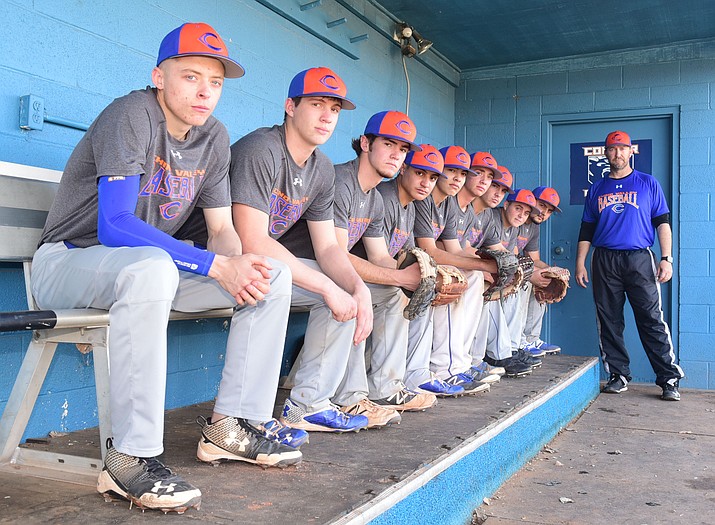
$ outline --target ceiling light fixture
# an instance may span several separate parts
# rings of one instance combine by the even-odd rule
[[[425,53],[433,44],[433,43],[423,37],[411,26],[405,22],[401,22],[396,25],[394,36],[393,37],[400,45],[403,56],[412,57]],[[412,42],[413,39],[416,44],[416,47]]]
[[[410,95],[410,82],[407,69],[406,58],[409,58],[424,54],[434,43],[424,38],[411,26],[404,22],[400,22],[395,25],[395,30],[393,34],[393,39],[400,45],[402,58],[403,67],[405,75],[407,92],[405,113],[409,115]],[[412,42],[414,40],[416,47]]]

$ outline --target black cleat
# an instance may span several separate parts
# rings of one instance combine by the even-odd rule
[[[117,451],[109,440],[107,454],[97,482],[97,490],[104,496],[106,501],[112,501],[115,496],[125,499],[143,509],[151,509],[182,514],[189,508],[199,509],[201,502],[201,491],[174,473],[155,458],[141,458],[128,455]]]

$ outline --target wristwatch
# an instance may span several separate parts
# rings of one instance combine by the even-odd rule
[[[661,257],[661,261],[666,261],[672,264],[674,262],[674,258],[670,255],[666,256]]]

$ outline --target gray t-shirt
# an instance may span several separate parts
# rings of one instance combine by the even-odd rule
[[[375,188],[366,193],[361,188],[358,179],[359,160],[357,158],[346,163],[335,166],[335,189],[334,214],[335,227],[347,230],[348,236],[348,243],[347,248],[349,252],[362,237],[368,237],[379,238],[383,237],[383,231],[384,209],[381,195]]]
[[[485,234],[489,231],[493,215],[489,213],[489,209],[486,209],[475,215],[471,230],[469,234],[469,241],[473,248],[479,248],[485,244]]]
[[[502,207],[485,210],[483,213],[488,215],[488,219],[489,223],[485,230],[484,237],[482,243],[483,246],[490,246],[501,243],[507,251],[513,252],[516,246],[518,233],[519,229],[514,227],[509,227],[505,228],[502,221]]]
[[[225,126],[211,116],[203,126],[193,126],[184,142],[175,139],[167,132],[165,116],[157,100],[155,89],[148,87],[115,100],[102,111],[79,142],[67,162],[56,197],[50,210],[40,244],[50,242],[67,241],[77,247],[97,246],[98,198],[97,185],[99,177],[141,176],[135,215],[148,224],[170,235],[174,235],[184,223],[195,207],[210,208],[230,206],[228,181],[229,153],[229,138]]]
[[[467,244],[472,244],[471,240],[474,236],[474,230],[475,216],[473,207],[471,203],[469,203],[464,211],[458,206],[457,207],[456,224],[457,238],[462,248],[466,248]],[[459,203],[455,197],[455,203]]]
[[[532,222],[533,223],[526,223],[518,228],[517,243],[518,252],[522,254],[529,252],[539,251],[540,231],[540,225]]]
[[[377,187],[383,199],[385,213],[384,222],[384,233],[390,255],[394,258],[402,248],[410,248],[415,246],[413,232],[415,221],[415,209],[413,201],[402,207],[399,197],[398,184],[396,179],[380,183]]]
[[[432,194],[423,200],[414,202],[415,210],[415,215],[414,238],[432,238],[436,240],[440,239],[445,240],[457,238],[456,227],[456,210],[460,209],[453,197],[447,197],[438,207],[435,203]]]
[[[231,146],[231,160],[230,173],[232,202],[244,204],[264,212],[269,216],[269,236],[279,240],[288,250],[297,255],[310,243],[307,226],[293,231],[293,227],[301,218],[310,221],[332,220],[335,177],[334,168],[328,157],[316,149],[303,167],[297,165],[287,150],[284,125],[276,125],[270,128],[260,128],[243,137]]]

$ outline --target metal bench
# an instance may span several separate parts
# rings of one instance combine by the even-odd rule
[[[83,352],[93,351],[100,438],[102,459],[106,453],[106,440],[111,434],[111,416],[109,406],[109,376],[108,343],[109,315],[107,311],[94,309],[54,310],[37,310],[30,289],[30,263],[61,176],[61,172],[0,161],[0,261],[22,262],[28,301],[28,311],[0,312],[0,332],[31,329],[32,337],[0,422],[0,470],[51,479],[94,485],[103,463],[97,459],[28,449],[19,446],[56,350],[58,343],[73,343]],[[170,320],[181,320],[231,317],[234,311],[230,308],[193,313],[172,312]]]

